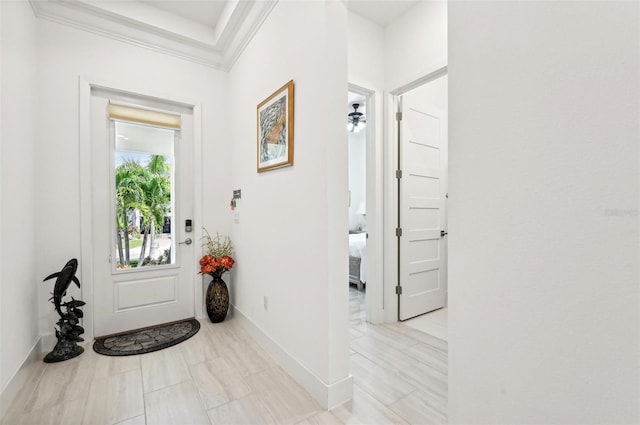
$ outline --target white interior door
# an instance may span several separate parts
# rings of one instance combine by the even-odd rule
[[[96,92],[91,95],[92,218],[93,232],[94,336],[101,336],[178,320],[195,316],[194,299],[195,277],[194,256],[196,243],[179,243],[193,237],[194,233],[186,232],[184,221],[193,217],[193,160],[193,116],[189,110],[180,112],[181,127],[176,129],[119,120],[109,119],[108,105],[118,95]],[[144,258],[140,267],[136,263],[140,257]]]
[[[399,194],[399,219],[401,231],[399,249],[399,319],[404,320],[446,306],[446,245],[445,236],[441,232],[446,230],[446,167],[447,153],[446,130],[446,116],[444,112],[426,104],[418,88],[403,95],[400,102],[402,109],[402,118],[399,123],[400,129],[400,166],[402,171]]]

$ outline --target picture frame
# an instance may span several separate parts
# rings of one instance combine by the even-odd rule
[[[294,83],[292,79],[263,101],[257,107],[257,173],[293,165],[294,139]]]

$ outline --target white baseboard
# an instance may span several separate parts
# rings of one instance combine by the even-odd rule
[[[2,390],[0,394],[0,419],[2,419],[17,395],[24,385],[31,374],[31,369],[35,362],[41,362],[42,348],[42,338],[38,338],[27,355],[21,366],[11,378]]]
[[[53,350],[57,342],[57,339],[54,332],[49,332],[41,335],[40,340],[41,353],[47,353]]]
[[[266,350],[279,365],[301,385],[323,408],[328,410],[352,399],[353,391],[353,381],[351,375],[337,382],[330,384],[326,383],[302,364],[267,334],[256,324],[248,318],[239,310],[231,305],[230,309],[233,315],[249,333],[259,344],[262,348]]]

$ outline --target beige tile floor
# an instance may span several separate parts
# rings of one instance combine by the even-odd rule
[[[447,307],[445,307],[434,311],[411,319],[402,323],[405,325],[436,337],[445,341],[448,341],[448,311]]]
[[[203,320],[200,332],[190,339],[174,347],[145,355],[126,357],[109,357],[98,355],[87,344],[85,353],[77,358],[58,364],[34,363],[28,382],[18,395],[1,421],[2,425],[143,425],[170,424],[180,425],[251,424],[421,424],[446,423],[447,387],[447,344],[443,341],[400,324],[373,326],[364,321],[363,294],[351,288],[351,366],[354,379],[354,397],[352,401],[330,411],[325,411],[259,347],[232,317],[219,325]]]

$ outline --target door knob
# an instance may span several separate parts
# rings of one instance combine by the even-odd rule
[[[179,244],[184,244],[188,245],[192,244],[192,239],[190,238],[186,238],[183,242],[179,242]]]

